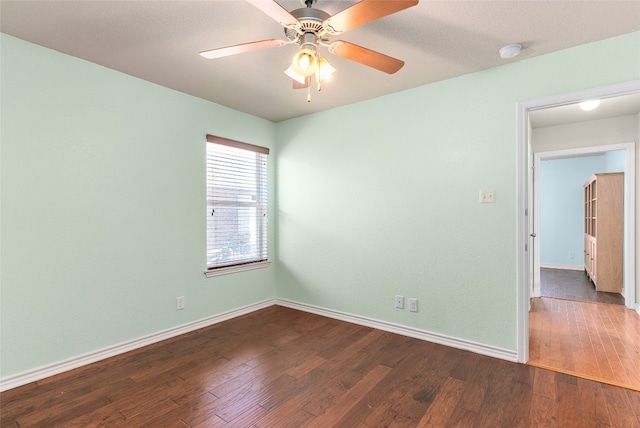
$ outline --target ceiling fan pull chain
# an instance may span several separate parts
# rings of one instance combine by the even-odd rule
[[[309,84],[307,86],[307,102],[310,103],[311,101],[310,88],[311,86],[309,81]]]

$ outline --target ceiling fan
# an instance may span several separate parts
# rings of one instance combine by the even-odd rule
[[[295,54],[289,67],[285,72],[294,82],[294,88],[310,88],[311,77],[315,76],[316,83],[319,91],[322,82],[328,79],[335,70],[326,59],[318,55],[318,46],[326,47],[330,53],[359,63],[390,74],[397,72],[404,65],[403,61],[343,40],[331,41],[332,37],[362,25],[418,4],[419,0],[363,0],[333,15],[313,7],[317,0],[299,0],[305,7],[289,12],[274,0],[246,0],[251,4],[281,24],[284,28],[286,39],[269,39],[202,51],[200,55],[209,59],[213,59],[268,48],[279,47],[294,43],[300,45],[300,51]],[[307,101],[310,101],[310,94],[308,90]]]

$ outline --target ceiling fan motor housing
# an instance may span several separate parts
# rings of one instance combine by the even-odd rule
[[[324,22],[331,16],[327,13],[318,9],[307,7],[292,11],[291,13],[299,22],[299,24],[292,28],[288,27],[285,28],[285,34],[288,40],[300,43],[308,43],[308,38],[306,41],[305,38],[306,34],[310,33],[314,35],[314,46],[315,44],[315,38],[322,38],[327,32],[324,26]]]

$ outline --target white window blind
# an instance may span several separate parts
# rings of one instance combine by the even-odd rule
[[[267,157],[270,149],[207,135],[207,267],[209,271],[236,266],[253,264],[267,261]]]

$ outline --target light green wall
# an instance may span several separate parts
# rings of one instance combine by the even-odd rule
[[[275,124],[244,114],[4,35],[1,41],[1,355],[1,374],[4,378],[275,297],[275,267],[205,279],[205,134],[209,133],[273,148]],[[186,310],[175,309],[176,296],[186,296]],[[272,159],[272,184],[275,169]]]
[[[640,78],[640,33],[633,33],[386,96],[357,104],[280,123],[278,127],[278,297],[510,349],[516,350],[516,102]],[[419,313],[394,308],[394,295],[419,298]],[[496,204],[479,204],[479,189],[495,189]]]

